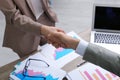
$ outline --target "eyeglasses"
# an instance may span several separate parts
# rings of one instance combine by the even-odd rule
[[[30,75],[28,71],[29,71],[29,67],[31,66],[35,66],[40,68],[44,68],[44,69],[49,67],[50,65],[46,62],[42,60],[38,59],[28,59],[25,64],[25,66],[22,72],[22,76],[23,76],[22,80],[26,79],[27,78],[34,79],[38,79],[39,78],[41,80],[47,80],[45,79],[47,78],[42,75]],[[72,80],[68,74],[65,75],[68,77],[64,77],[62,80]],[[69,78],[70,79],[68,79],[68,78]]]
[[[72,79],[67,72],[66,75],[62,80],[72,80]]]
[[[22,73],[24,77],[25,78],[29,78],[27,77],[32,78],[39,78],[41,80],[46,80],[46,77],[45,77],[41,75],[42,76],[38,75],[29,75],[28,72],[28,68],[31,66],[36,66],[42,68],[48,68],[49,66],[50,65],[46,62],[42,60],[36,59],[28,59],[25,64],[25,66],[23,70],[23,73]]]

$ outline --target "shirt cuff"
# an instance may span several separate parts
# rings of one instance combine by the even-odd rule
[[[76,49],[76,53],[80,54],[82,57],[85,53],[85,51],[88,45],[88,42],[82,39],[80,39],[80,41]]]

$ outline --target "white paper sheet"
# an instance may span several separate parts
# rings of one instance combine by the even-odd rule
[[[102,68],[91,63],[85,63],[85,64],[78,68],[70,72],[69,71],[69,75],[72,79],[73,80],[119,80],[120,78],[112,73]]]

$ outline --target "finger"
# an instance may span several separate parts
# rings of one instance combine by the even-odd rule
[[[48,42],[52,43],[50,42],[55,42],[55,38],[50,34],[49,33],[47,37],[48,41]]]
[[[57,28],[57,31],[60,32],[65,33],[65,31],[59,28]]]
[[[48,45],[49,44],[51,44],[53,43],[49,40],[47,40]]]
[[[46,37],[48,38],[46,39],[49,39],[53,36],[50,34],[49,33]]]
[[[59,44],[55,44],[55,47],[58,48],[61,46]]]
[[[46,38],[48,43],[51,44],[52,43],[50,38],[51,36],[49,33],[48,36]]]
[[[52,43],[52,45],[56,48],[60,47],[60,44],[59,44],[55,42],[56,43]]]
[[[61,44],[61,47],[66,48],[68,47],[64,44]]]

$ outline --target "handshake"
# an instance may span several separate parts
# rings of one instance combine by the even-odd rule
[[[48,43],[49,43],[56,47],[57,49],[58,47],[69,48],[76,49],[80,40],[79,39],[75,39],[65,34],[65,32],[63,30],[56,27],[49,27],[45,26],[41,28],[41,32],[43,36],[44,35],[47,39]]]

